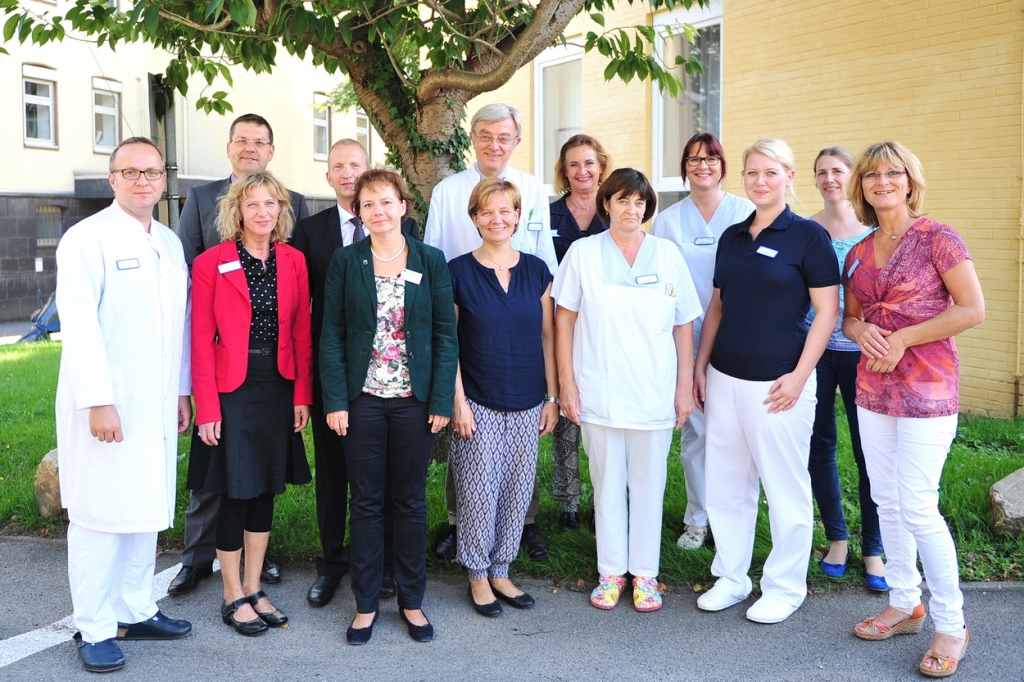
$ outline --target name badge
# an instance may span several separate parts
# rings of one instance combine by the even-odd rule
[[[417,272],[407,269],[403,269],[401,275],[401,279],[404,281],[419,285],[422,279],[422,273]]]
[[[861,261],[858,257],[854,262],[849,269],[847,273],[847,278],[851,278],[854,272],[860,264]]]
[[[540,232],[543,228],[543,223],[539,221],[531,221],[527,223],[527,230],[533,232]]]
[[[116,266],[118,270],[125,270],[136,269],[140,268],[140,264],[139,260],[135,258],[129,259],[116,260]]]
[[[694,245],[702,246],[715,244],[717,238],[711,237],[698,237],[693,240]]]
[[[218,269],[221,274],[226,274],[233,271],[243,268],[239,260],[229,262],[219,264]]]
[[[559,236],[558,230],[554,228],[550,229],[550,234],[553,239],[558,238]]]
[[[636,283],[639,285],[656,284],[659,280],[657,274],[651,274],[647,275],[643,275],[636,277]]]
[[[764,256],[771,258],[776,258],[778,251],[765,246],[762,246],[757,249],[757,253]]]

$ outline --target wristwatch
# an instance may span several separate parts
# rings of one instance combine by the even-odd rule
[[[559,402],[558,398],[554,396],[546,396],[544,400],[545,403],[551,403],[558,404]]]

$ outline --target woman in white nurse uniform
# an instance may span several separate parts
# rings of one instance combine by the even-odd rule
[[[604,609],[614,608],[626,584],[625,573],[633,574],[633,601],[638,612],[661,609],[662,601],[657,589],[660,554],[662,511],[668,453],[674,428],[678,428],[692,412],[693,321],[702,311],[686,264],[673,243],[646,234],[640,227],[655,212],[656,194],[643,173],[627,168],[614,171],[598,191],[598,211],[610,227],[607,232],[572,244],[561,265],[552,288],[556,304],[556,350],[561,384],[560,399],[565,416],[581,426],[593,487],[600,582],[591,595],[591,605]]]
[[[680,170],[690,192],[683,200],[661,211],[653,223],[651,234],[674,242],[688,265],[703,310],[707,309],[712,296],[715,256],[718,240],[727,228],[749,216],[754,210],[754,204],[746,198],[726,192],[722,187],[728,169],[721,142],[710,132],[696,134],[688,140],[683,149]],[[683,531],[676,544],[683,549],[697,549],[705,544],[710,529],[705,504],[705,419],[702,410],[694,410],[681,429],[680,455],[685,477],[687,497]],[[694,345],[699,345],[704,314],[693,321]]]

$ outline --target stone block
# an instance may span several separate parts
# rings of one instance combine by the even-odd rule
[[[990,525],[993,532],[998,535],[1006,535],[1014,537],[1019,537],[1024,534],[1024,467],[995,483],[991,488],[989,497],[990,511]]]
[[[38,467],[35,478],[35,490],[37,506],[40,515],[46,517],[58,517],[63,515],[64,511],[62,507],[58,472],[59,466],[57,449],[53,449],[43,458]]]

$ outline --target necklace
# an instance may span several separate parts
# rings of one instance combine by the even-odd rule
[[[897,240],[905,231],[910,225],[914,219],[912,216],[911,216],[901,229],[894,233],[889,233],[884,230],[879,226],[879,231],[883,234],[887,236],[893,241]]]
[[[481,249],[480,253],[481,257],[489,261],[495,265],[501,271],[505,271],[505,265],[512,257],[516,253],[514,249],[510,250],[509,254],[500,264],[492,259],[485,255]]]
[[[405,250],[407,246],[403,237],[403,243],[399,251],[389,258],[383,258],[373,250],[372,245],[370,249],[373,257],[380,261],[385,263],[393,261],[401,255]]]
[[[575,212],[586,214],[593,213],[596,209],[596,205],[591,205],[581,206],[578,204],[571,201],[567,198],[567,203],[571,209]]]

